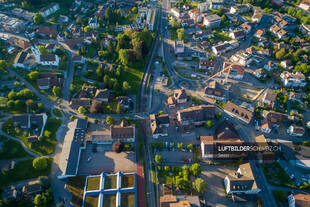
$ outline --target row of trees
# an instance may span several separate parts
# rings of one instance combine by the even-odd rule
[[[24,89],[18,92],[11,91],[8,95],[8,99],[11,100],[21,100],[34,99],[38,98],[36,96],[30,89],[26,88],[27,89]]]

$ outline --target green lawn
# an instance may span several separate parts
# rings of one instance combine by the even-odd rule
[[[268,182],[273,185],[284,186],[291,187],[295,187],[291,179],[290,178],[282,168],[279,163],[275,162],[274,163],[268,164],[262,164],[262,168],[264,173],[266,177]]]
[[[87,46],[85,57],[89,58],[93,58],[96,54],[96,48],[92,45],[88,45],[90,46]]]
[[[51,171],[52,159],[51,157],[49,160],[49,165],[47,169],[42,171],[39,171],[33,168],[32,164],[32,160],[27,160],[18,162],[15,166],[14,169],[9,171],[4,174],[0,174],[0,189],[5,186],[9,185],[11,183],[23,180],[34,178],[36,178],[40,176],[48,176],[50,173]]]
[[[25,151],[20,143],[16,141],[10,139],[4,136],[0,136],[0,143],[2,143],[2,150],[0,150],[0,160],[5,160],[18,158],[33,157]]]
[[[140,84],[143,74],[142,70],[131,68],[126,68],[121,74],[120,78],[119,79],[120,82],[127,81],[131,87],[131,93],[136,94],[139,92]]]
[[[48,155],[54,153],[56,146],[57,142],[56,137],[56,133],[61,124],[61,120],[49,118],[46,123],[45,130],[47,130],[51,133],[50,137],[44,137],[43,140],[32,144],[31,146],[27,139],[27,138],[29,134],[28,132],[20,129],[14,126],[13,121],[14,120],[10,119],[5,123],[3,125],[2,130],[8,134],[14,137],[16,137],[22,140],[28,149],[40,155]]]

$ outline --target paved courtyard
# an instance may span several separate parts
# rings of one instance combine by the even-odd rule
[[[111,151],[112,147],[108,145],[106,146],[102,145],[98,147],[98,151],[94,153],[92,150],[92,146],[88,145],[84,151],[82,152],[78,172],[80,174],[86,173],[95,174],[99,174],[102,172],[116,172],[120,171],[125,172],[136,172],[135,153],[133,152],[126,152],[116,153]]]
[[[226,196],[225,195],[224,184],[224,180],[225,176],[236,171],[238,167],[234,166],[218,166],[202,164],[202,177],[205,181],[208,187],[206,192],[205,195],[205,199],[208,206],[215,207],[252,207],[256,206],[255,202],[250,201],[246,202],[233,202],[231,198]]]

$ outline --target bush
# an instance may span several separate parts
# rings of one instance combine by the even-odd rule
[[[130,151],[132,149],[132,145],[130,143],[126,143],[128,144],[125,144],[125,149],[126,151]]]
[[[162,156],[160,155],[155,155],[155,162],[157,163],[161,163],[163,160]]]
[[[49,162],[49,158],[47,157],[37,157],[39,158],[35,158],[32,163],[34,168],[35,169],[41,171],[43,171],[47,169]]]
[[[214,124],[215,123],[211,120],[207,120],[205,123],[205,127],[208,128],[212,128]]]
[[[285,192],[280,190],[276,190],[272,192],[274,193],[273,194],[276,200],[280,202],[284,201],[285,199],[286,201],[287,196]]]
[[[203,179],[201,178],[197,178],[192,184],[194,189],[199,193],[202,194],[206,191],[207,186]]]
[[[73,122],[76,118],[76,116],[72,115],[70,117],[71,122],[72,120]]]

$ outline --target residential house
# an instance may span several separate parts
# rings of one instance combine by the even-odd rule
[[[291,125],[287,130],[287,133],[291,136],[298,136],[300,137],[304,135],[305,134],[305,130],[304,127],[299,126],[295,125]]]
[[[56,76],[57,77],[51,76],[53,77],[45,77],[37,79],[37,81],[36,81],[38,86],[41,90],[45,90],[55,87],[53,86],[61,87],[63,86],[63,82],[64,82],[63,78],[59,78]]]
[[[253,57],[250,53],[246,52],[242,52],[244,53],[238,53],[234,54],[231,58],[231,60],[240,64],[240,65],[247,66],[252,63],[253,59]]]
[[[253,23],[245,22],[244,23],[240,25],[240,26],[242,30],[243,31],[247,34],[250,33],[251,29],[252,31],[252,27]]]
[[[201,206],[199,197],[197,196],[179,195],[166,194],[166,195],[161,195],[159,200],[160,204],[159,207],[199,207]]]
[[[11,185],[3,188],[2,199],[5,200],[12,201],[16,201],[18,194],[18,189],[15,187],[17,186]]]
[[[233,39],[238,40],[245,39],[246,37],[246,35],[244,31],[233,31],[229,33],[229,37]]]
[[[218,15],[214,14],[212,15],[204,15],[203,18],[203,26],[204,24],[206,28],[210,28],[212,29],[217,27],[220,26],[221,20],[221,19]]]
[[[237,79],[239,80],[243,79],[244,74],[245,70],[245,67],[242,65],[234,63],[228,62],[224,62],[223,65],[223,70],[225,70],[226,71],[222,73],[223,78],[224,76],[225,78],[228,72],[228,68],[230,70],[229,75],[228,77],[233,79]]]
[[[274,35],[280,39],[285,38],[287,34],[287,32],[283,29],[282,29],[278,26],[275,24],[276,25],[272,25],[270,28],[270,32],[274,34]]]
[[[85,109],[90,107],[91,100],[89,99],[91,98],[74,98],[72,99],[71,99],[70,103],[70,107],[73,109],[77,110],[78,108],[82,106],[82,107],[86,108]]]
[[[289,207],[306,207],[310,206],[310,195],[308,194],[290,194],[287,199],[288,199],[288,201]]]
[[[33,180],[35,181],[30,181],[25,184],[22,188],[22,193],[25,195],[33,195],[38,194],[44,191],[43,190],[43,189],[39,180]]]
[[[175,99],[174,96],[170,96],[169,98],[168,96],[167,103],[168,107],[170,108],[174,108],[176,105],[177,104]]]
[[[210,60],[208,60],[200,59],[199,64],[199,69],[202,70],[208,70],[210,71],[214,69],[214,61]]]
[[[103,102],[108,102],[110,97],[110,91],[107,89],[97,89],[96,93],[94,97],[96,99]]]
[[[46,44],[45,48],[48,52],[52,53],[56,52],[57,46],[56,48],[56,44],[52,43],[48,43],[50,44]]]
[[[174,89],[174,94],[173,96],[178,104],[182,104],[187,102],[187,95],[185,89],[176,89],[175,91]]]
[[[249,12],[251,9],[252,8],[248,5],[243,4],[241,5],[232,6],[230,9],[230,13],[233,14],[239,14]]]
[[[117,96],[116,102],[121,104],[122,108],[127,109],[129,109],[130,105],[133,103],[131,98],[127,96],[119,96],[118,98]]]
[[[41,36],[50,38],[51,37],[56,37],[57,35],[57,30],[54,29],[50,27],[46,26],[39,26],[39,27],[36,32],[36,34],[40,35]]]
[[[265,104],[270,107],[273,108],[275,104],[277,95],[275,92],[269,89],[264,95],[263,100],[263,104]]]
[[[213,37],[213,35],[211,29],[207,29],[209,30],[205,30],[194,33],[193,36],[192,36],[195,41],[200,40],[200,41],[208,38],[209,37]]]
[[[255,23],[259,24],[262,18],[263,14],[261,13],[255,13],[251,18],[251,20],[254,24]]]
[[[274,65],[272,61],[268,61],[267,64],[264,65],[264,69],[270,72],[271,71],[276,67],[275,63]]]
[[[24,50],[28,49],[29,47],[30,49],[30,42],[28,40],[15,37],[10,37],[8,41],[9,43],[10,44],[14,46],[18,47]]]
[[[206,120],[211,119],[215,117],[215,107],[211,105],[198,105],[200,106],[195,106],[183,109],[177,111],[177,120],[180,126],[185,127],[189,126],[190,127],[203,124]]]
[[[222,8],[224,8],[225,4],[224,0],[207,0],[208,4],[209,4],[209,8],[215,10]]]
[[[82,38],[77,38],[75,39],[69,39],[65,40],[65,44],[72,50],[74,50],[78,49],[83,45],[84,41],[84,39]]]
[[[98,6],[98,10],[95,12],[94,16],[100,19],[103,19],[105,16],[105,7],[103,5],[99,5],[101,6]]]
[[[153,138],[158,138],[161,136],[168,136],[167,126],[168,128],[169,126],[170,121],[169,119],[169,115],[167,114],[151,114],[150,117],[150,125],[151,131],[153,135]]]
[[[287,71],[283,71],[280,76],[281,80],[285,87],[304,87],[306,86],[306,82],[305,75],[303,73],[299,72],[292,73]]]
[[[272,128],[278,128],[282,123],[283,122],[288,118],[287,114],[279,113],[279,112],[263,110],[262,115],[269,123]]]
[[[217,100],[222,101],[226,100],[225,99],[225,92],[223,88],[217,83],[219,82],[214,81],[210,81],[212,82],[209,82],[207,86],[205,88],[204,92],[204,96]]]
[[[267,75],[263,69],[261,68],[259,68],[255,70],[253,74],[256,78],[261,79],[266,77]]]
[[[272,130],[273,126],[271,122],[266,119],[260,119],[262,120],[258,120],[255,124],[255,129],[264,133],[269,134]]]
[[[288,70],[288,69],[292,69],[293,68],[293,64],[292,64],[291,60],[283,60],[285,61],[281,61],[280,65],[285,69]]]
[[[193,20],[194,20],[195,23],[199,23],[202,22],[203,17],[201,12],[196,8],[191,10],[188,12],[189,17]]]
[[[0,174],[4,171],[6,171],[13,170],[15,166],[15,161],[13,160],[10,161],[6,160],[8,161],[2,161],[0,165]]]
[[[238,119],[248,124],[250,123],[253,117],[253,113],[244,108],[243,108],[236,104],[232,102],[228,101],[224,108],[224,112],[225,112],[229,115]]]
[[[37,63],[36,64],[36,60],[33,55],[30,54],[24,51],[20,51],[16,56],[14,60],[14,65],[13,63],[14,68],[21,68],[29,70],[33,68]]]
[[[216,54],[216,55],[220,55],[226,52],[227,50],[226,46],[224,45],[226,44],[220,44],[218,45],[212,46],[212,52]]]
[[[298,6],[300,8],[306,11],[310,12],[310,1],[308,0],[302,0]]]
[[[270,2],[279,6],[282,6],[284,2],[284,0],[273,0]]]
[[[58,66],[60,61],[59,57],[57,55],[53,54],[41,54],[40,57],[39,64],[46,66]]]
[[[310,36],[310,25],[308,25],[302,24],[300,27],[300,31],[305,35],[306,35]]]
[[[58,8],[60,8],[58,3],[51,3],[50,5],[41,9],[40,9],[39,13],[45,18],[50,15],[54,13],[60,9]]]
[[[86,60],[83,56],[79,55],[78,57],[78,55],[74,55],[72,58],[72,62],[75,63],[81,63],[81,64],[85,63],[85,59]]]
[[[98,23],[96,18],[91,17],[90,19],[89,17],[88,25],[93,29],[97,29],[97,27]]]
[[[93,96],[95,92],[95,87],[93,86],[83,86],[83,87],[80,92],[79,94],[79,98],[89,98]]]
[[[225,190],[227,194],[249,194],[256,195],[262,190],[257,186],[250,163],[246,163],[241,165],[240,165],[236,173],[232,175],[227,175],[224,180]]]
[[[260,38],[264,35],[265,31],[261,29],[258,29],[254,35],[255,37]]]
[[[117,141],[126,142],[134,142],[135,140],[136,133],[135,132],[135,125],[128,125],[128,123],[127,122],[123,120],[120,124],[121,125],[111,125],[110,128],[110,135],[112,139],[115,143]]]
[[[40,129],[41,127],[40,135],[38,136],[42,136],[47,120],[48,116],[44,113],[42,114],[32,114],[14,115],[13,117],[13,121],[14,125],[18,126],[23,129],[27,129],[34,128]]]
[[[181,15],[181,11],[177,8],[171,8],[171,10],[170,10],[173,16],[177,17],[175,18],[179,18],[183,15]]]
[[[203,3],[199,3],[198,6],[198,10],[203,13],[204,12],[208,11],[209,5],[207,2],[201,2]]]

